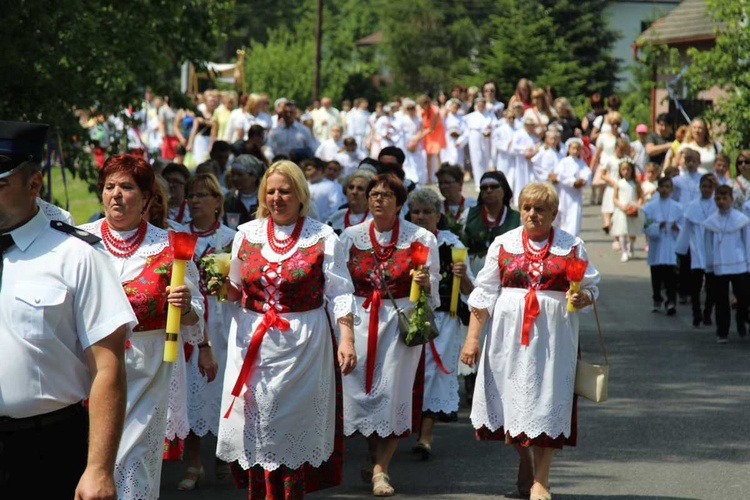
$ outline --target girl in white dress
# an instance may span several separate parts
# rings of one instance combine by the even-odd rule
[[[602,159],[598,163],[597,171],[600,181],[604,182],[606,186],[603,193],[601,207],[603,229],[607,234],[611,234],[612,226],[612,218],[615,209],[614,200],[614,188],[619,178],[619,166],[622,159],[626,158],[629,150],[629,145],[625,139],[617,139],[614,141],[613,154],[602,155]],[[613,245],[613,249],[619,249],[619,241],[615,236]],[[598,137],[602,140],[607,138],[608,134],[604,133]]]
[[[614,200],[615,210],[613,215],[612,228],[613,235],[619,239],[620,247],[622,253],[621,262],[626,262],[633,257],[633,251],[637,234],[641,231],[643,225],[640,213],[640,207],[643,203],[643,197],[640,185],[637,181],[635,175],[636,169],[635,164],[630,158],[626,158],[619,165],[620,178],[614,187]]]

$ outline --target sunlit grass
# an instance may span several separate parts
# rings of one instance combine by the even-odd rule
[[[87,183],[72,175],[70,171],[66,171],[67,197],[66,196],[66,190],[62,178],[61,170],[59,166],[54,166],[52,172],[52,201],[57,205],[68,210],[72,214],[75,224],[81,224],[87,222],[90,217],[95,213],[100,211],[100,203],[97,197],[94,193],[89,192]],[[45,171],[44,177],[45,187],[47,182],[47,175]]]

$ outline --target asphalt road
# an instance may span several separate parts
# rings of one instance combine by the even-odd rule
[[[732,331],[729,345],[716,345],[714,328],[692,328],[689,306],[680,306],[676,317],[651,312],[649,275],[643,251],[643,238],[639,236],[635,260],[620,264],[619,254],[611,249],[611,242],[599,228],[598,207],[586,207],[583,236],[591,259],[602,273],[599,309],[611,365],[608,401],[599,405],[583,400],[579,407],[579,446],[556,453],[552,466],[551,487],[555,500],[750,499],[750,339],[741,340]],[[389,474],[399,497],[418,499],[470,499],[497,498],[514,489],[517,461],[514,449],[501,444],[475,441],[469,419],[469,410],[463,407],[457,423],[436,425],[433,458],[424,463],[409,452],[415,438],[401,440]],[[247,491],[236,491],[230,483],[217,484],[213,477],[213,440],[206,440],[204,450],[208,480],[192,493],[175,490],[185,466],[179,463],[165,463],[161,490],[163,499],[226,499],[247,498]],[[370,487],[359,480],[359,465],[365,454],[364,438],[347,439],[344,485],[308,496],[317,499],[347,499],[372,498]],[[599,348],[593,314],[582,319],[581,342],[584,359],[600,360]]]

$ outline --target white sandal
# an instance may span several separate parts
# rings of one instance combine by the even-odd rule
[[[388,475],[383,472],[372,475],[373,495],[377,497],[389,497],[395,495],[395,491],[390,483],[390,479]]]
[[[192,467],[188,467],[186,473],[187,474],[195,476],[195,479],[187,478],[182,479],[177,485],[177,489],[183,491],[188,491],[193,490],[197,487],[200,482],[204,480],[205,476],[205,472],[203,467],[198,468]]]

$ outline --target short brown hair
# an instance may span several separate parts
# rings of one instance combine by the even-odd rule
[[[370,193],[373,188],[378,185],[383,184],[393,191],[396,196],[396,203],[399,207],[403,206],[407,199],[407,191],[400,179],[394,173],[382,173],[373,177],[370,181],[367,187],[366,192],[367,197],[369,198]]]

